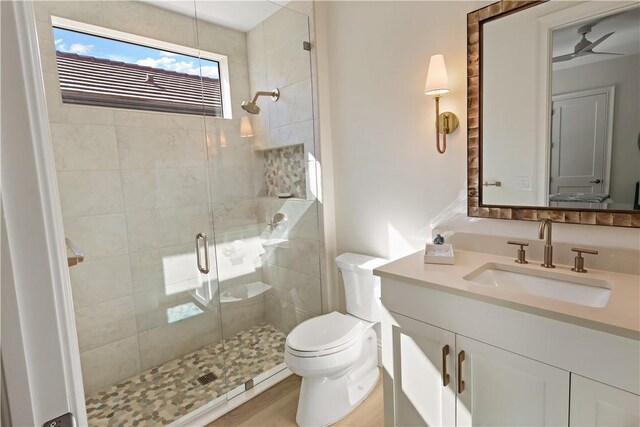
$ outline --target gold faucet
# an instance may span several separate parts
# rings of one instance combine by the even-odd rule
[[[555,268],[555,265],[553,265],[553,257],[552,234],[552,221],[547,218],[541,220],[539,227],[539,239],[545,239],[545,230],[546,232],[546,239],[544,249],[544,255],[542,267],[549,268]]]

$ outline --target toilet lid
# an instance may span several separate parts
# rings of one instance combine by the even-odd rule
[[[287,338],[286,343],[289,348],[300,351],[314,352],[331,349],[352,342],[360,337],[363,327],[363,321],[357,318],[336,312],[335,312],[313,318],[302,323],[292,330]]]

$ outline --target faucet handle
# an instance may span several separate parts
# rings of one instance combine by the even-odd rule
[[[526,253],[524,247],[529,246],[529,242],[519,241],[512,241],[510,240],[506,243],[512,245],[516,245],[520,247],[517,252],[517,258],[514,262],[521,264],[527,264],[528,262],[526,259]]]
[[[598,251],[596,250],[581,248],[572,248],[571,250],[578,253],[578,256],[581,256],[582,253],[584,253],[596,255],[598,254]]]
[[[590,249],[580,248],[572,248],[571,250],[578,253],[574,260],[574,266],[571,270],[575,272],[581,273],[585,273],[588,271],[584,267],[584,258],[582,257],[582,253],[592,254],[593,255],[597,255],[598,251]]]

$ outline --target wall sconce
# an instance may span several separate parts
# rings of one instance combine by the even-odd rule
[[[242,116],[240,122],[240,136],[244,138],[248,137],[252,137],[254,136],[250,120],[247,116]]]
[[[434,96],[436,105],[436,135],[437,151],[442,155],[446,150],[446,135],[452,133],[458,127],[459,123],[457,116],[451,112],[446,112],[440,113],[439,108],[440,96],[450,91],[448,77],[443,55],[439,54],[431,56],[428,71],[425,87],[425,94]],[[442,147],[441,149],[440,136],[442,132]]]

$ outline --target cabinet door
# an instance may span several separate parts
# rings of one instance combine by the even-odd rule
[[[456,335],[456,364],[461,367],[461,381],[465,381],[458,392],[457,411],[457,426],[568,426],[569,402],[569,373],[560,369],[533,360],[468,338]],[[461,351],[464,351],[464,360],[459,363],[458,359]]]
[[[571,374],[571,403],[570,426],[640,426],[640,396],[635,394],[576,375]]]
[[[392,332],[394,388],[395,426],[455,426],[455,371],[453,362],[455,351],[455,334],[450,332],[391,312],[394,321]],[[448,380],[444,380],[443,373],[448,374]]]

